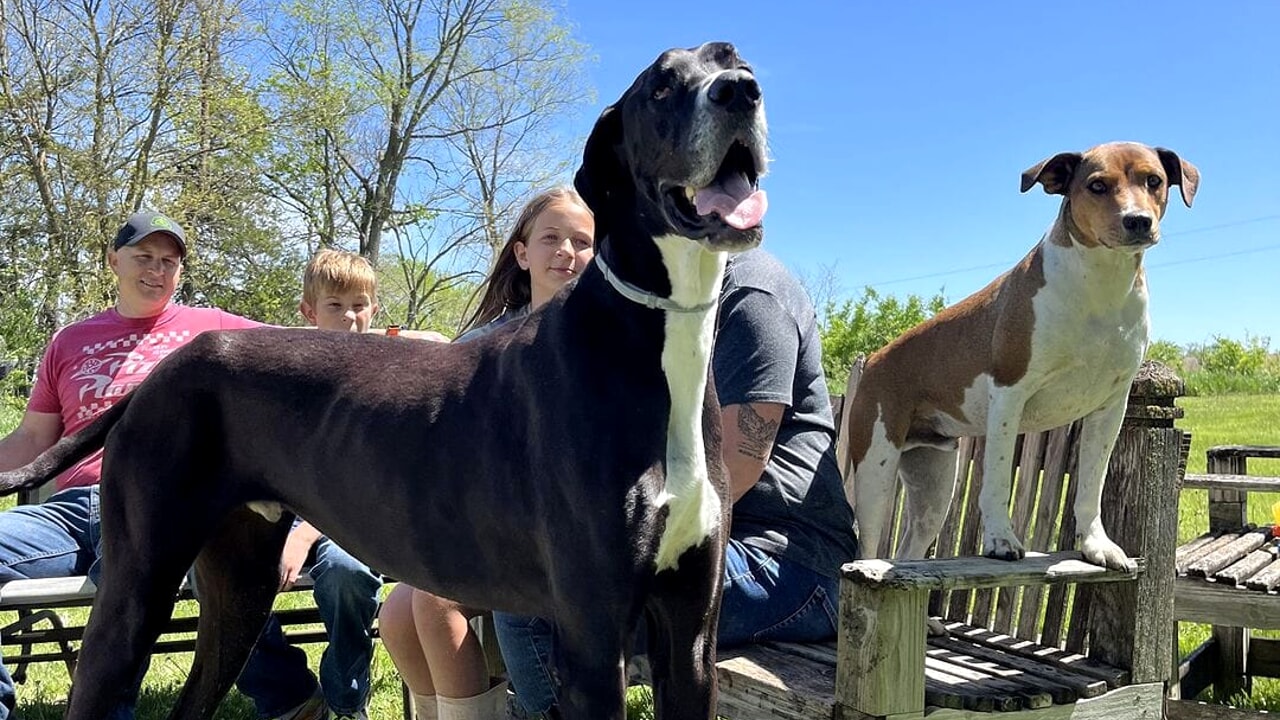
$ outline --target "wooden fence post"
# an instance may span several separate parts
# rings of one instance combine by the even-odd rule
[[[1185,393],[1185,385],[1179,377],[1161,363],[1144,362],[1132,384],[1126,416],[1109,463],[1101,517],[1110,537],[1131,555],[1146,559],[1146,569],[1135,582],[1092,586],[1093,600],[1088,624],[1092,656],[1118,667],[1130,669],[1133,684],[1167,681],[1172,663],[1172,647],[1169,640],[1173,626],[1175,559],[1178,523],[1179,471],[1183,434],[1173,423],[1184,414],[1173,402]]]

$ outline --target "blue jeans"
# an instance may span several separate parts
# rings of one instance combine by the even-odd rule
[[[731,539],[726,549],[724,589],[717,633],[717,645],[725,648],[752,642],[773,641],[816,642],[836,637],[838,579],[822,575],[800,565]],[[520,705],[530,716],[546,712],[556,704],[557,681],[554,670],[555,635],[553,625],[544,619],[494,612],[495,629],[512,688]]]
[[[285,641],[280,623],[272,614],[237,682],[239,690],[252,699],[259,715],[265,718],[280,715],[311,697],[319,686],[329,707],[337,714],[354,714],[365,708],[370,695],[370,666],[373,655],[372,627],[379,603],[380,576],[327,538],[322,537],[313,548],[314,562],[308,570],[314,582],[314,597],[328,635],[328,642],[321,659],[319,684],[309,669],[305,652]]]
[[[55,578],[88,575],[97,583],[99,573],[100,525],[98,486],[69,488],[56,493],[43,503],[35,505],[22,505],[0,513],[0,583],[21,579]],[[0,720],[9,718],[16,704],[16,689],[11,675],[0,659]],[[146,670],[146,662],[129,692],[127,706],[116,711],[108,720],[130,720],[133,716],[132,705]]]

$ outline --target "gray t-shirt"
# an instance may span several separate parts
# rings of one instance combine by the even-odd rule
[[[482,325],[470,329],[455,338],[454,342],[458,343],[476,340],[492,332],[513,319],[524,317],[528,315],[531,307],[527,304],[516,308],[508,308],[499,316]]]
[[[847,503],[835,457],[835,433],[830,400],[821,363],[821,340],[814,310],[805,290],[774,257],[758,249],[730,257],[720,301],[712,368],[721,406],[757,402],[786,405],[771,456],[760,481],[733,506],[731,536],[746,544],[789,559],[826,576],[836,576],[840,565],[855,558],[857,547],[852,510]]]

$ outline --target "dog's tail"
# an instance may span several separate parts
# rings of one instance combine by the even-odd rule
[[[103,447],[108,433],[124,413],[132,397],[132,393],[126,395],[87,426],[72,435],[63,438],[25,466],[6,472],[0,472],[0,497],[24,490],[38,488],[95,451]]]
[[[859,354],[851,367],[840,414],[841,415],[837,440],[837,462],[842,476],[847,484],[852,472],[852,462],[849,436],[853,403],[854,398],[866,361],[865,355]]]

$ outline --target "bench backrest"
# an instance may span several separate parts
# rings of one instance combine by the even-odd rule
[[[1048,431],[1018,436],[1014,454],[1011,517],[1016,532],[1028,550],[1042,552],[1074,549],[1073,482],[1080,422]],[[1073,586],[1057,585],[1046,590],[1040,587],[970,590],[936,593],[931,597],[930,614],[1048,645],[1062,645],[1067,635]],[[931,557],[981,556],[982,533],[977,501],[982,481],[983,438],[961,438],[958,455],[956,488],[951,507]],[[892,533],[891,548],[896,548],[902,515],[902,490],[899,484],[894,520],[887,531]],[[844,396],[833,396],[832,404],[837,424],[841,421]]]

